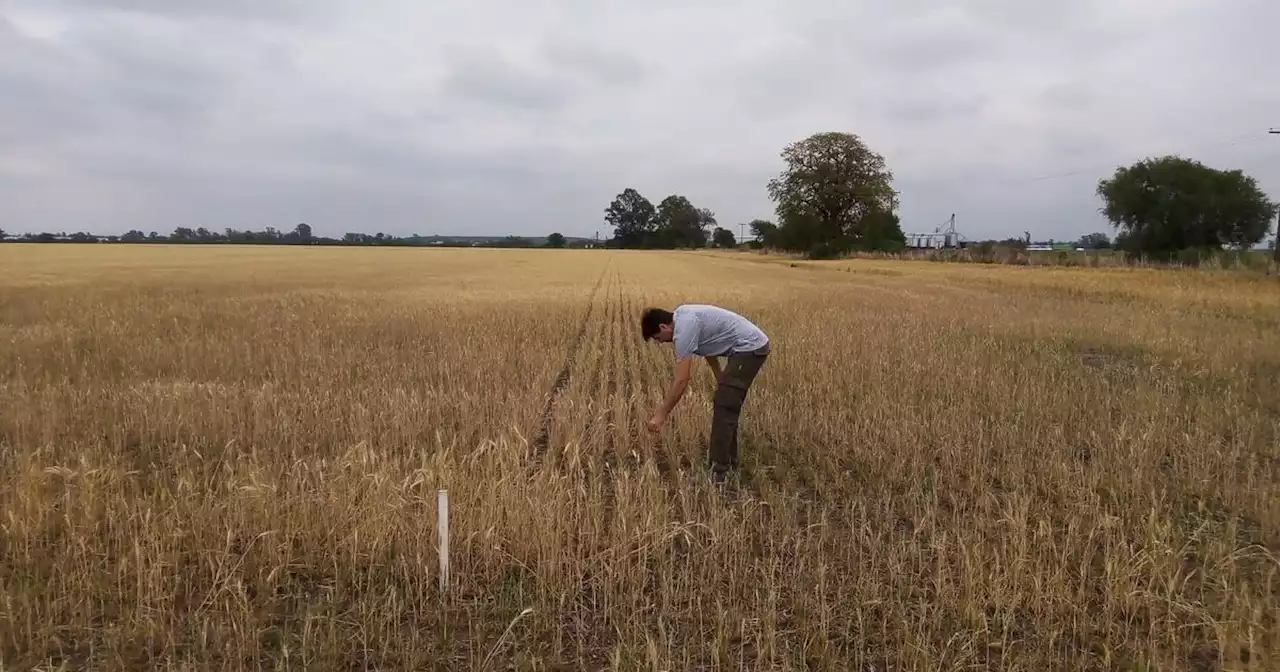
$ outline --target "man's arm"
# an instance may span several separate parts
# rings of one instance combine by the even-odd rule
[[[649,422],[649,429],[656,432],[661,429],[669,414],[686,390],[690,380],[692,363],[695,357],[687,357],[678,361],[675,371],[675,377],[671,387],[661,407]]]

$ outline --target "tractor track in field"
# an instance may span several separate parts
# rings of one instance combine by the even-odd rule
[[[615,271],[612,282],[605,287],[605,320],[603,336],[605,353],[600,362],[607,370],[604,377],[604,397],[609,405],[605,421],[604,441],[598,443],[601,451],[596,462],[596,471],[601,490],[603,517],[603,528],[607,539],[611,533],[616,509],[616,464],[619,405],[617,396],[619,371],[613,356],[617,353],[619,348],[618,329],[621,317],[620,308],[610,295],[613,288],[619,286],[619,277]]]
[[[575,474],[584,483],[588,483],[594,470],[594,448],[606,440],[607,428],[607,407],[608,371],[602,350],[598,345],[602,328],[607,326],[610,320],[607,292],[614,275],[606,277],[597,296],[597,300],[603,303],[596,308],[595,317],[587,326],[587,334],[584,339],[585,352],[578,358],[577,365],[583,370],[578,373],[585,376],[580,386],[573,391],[580,399],[574,398],[578,403],[585,402],[581,409],[587,416],[571,460]]]
[[[617,425],[629,457],[633,457],[632,466],[637,468],[640,462],[637,448],[640,444],[642,429],[638,422],[644,419],[638,417],[636,404],[638,364],[638,342],[635,337],[629,334],[628,322],[639,311],[632,311],[623,286],[619,286],[617,301],[622,319],[619,322],[619,347],[622,352],[622,366],[625,372],[618,411],[619,417]]]
[[[607,426],[604,457],[607,462],[617,452],[617,437],[620,417],[618,399],[618,383],[619,371],[612,358],[605,359],[607,363],[606,388],[605,393],[610,405]],[[612,355],[617,353],[620,344],[617,337],[617,324],[620,319],[619,307],[611,300],[606,298],[608,307],[606,329],[606,352]],[[619,284],[615,275],[615,286]],[[626,373],[624,368],[623,374],[625,378]]]
[[[611,259],[602,271],[588,299],[588,306],[577,333],[568,350],[565,361],[550,389],[540,416],[539,428],[533,443],[535,464],[541,463],[549,446],[553,420],[555,403],[569,383],[572,370],[586,335],[588,326],[595,307],[595,300],[611,266]]]

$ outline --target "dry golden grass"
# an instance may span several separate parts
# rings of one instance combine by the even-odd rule
[[[880,262],[780,263],[752,256],[679,253],[0,245],[0,668],[561,669],[680,670],[709,669],[1278,669],[1280,661],[1280,283],[1211,272],[1038,269]],[[748,400],[742,425],[743,480],[722,494],[701,473],[713,386],[704,365],[660,443],[640,429],[670,381],[670,348],[639,342],[639,309],[688,301],[725,304],[758,321],[776,347]],[[436,588],[435,490],[450,489],[454,586],[447,596]]]

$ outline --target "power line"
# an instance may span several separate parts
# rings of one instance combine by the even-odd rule
[[[1095,167],[1089,168],[1082,168],[1066,172],[1026,178],[1019,178],[1015,177],[972,180],[966,180],[963,185],[957,185],[951,189],[944,187],[940,190],[936,184],[922,191],[949,191],[956,188],[963,188],[967,189],[985,184],[1014,184],[1046,181],[1089,173],[1096,174],[1101,171],[1113,168],[1118,164],[1123,163],[1126,159],[1118,158],[1105,165],[1099,164]],[[1257,137],[1263,134],[1256,130],[1236,135],[1216,142],[1211,141],[1189,148],[1193,151],[1200,151],[1227,146],[1233,146],[1244,140]],[[1268,130],[1266,134],[1275,135],[1280,135],[1280,128],[1273,127]],[[1280,242],[1276,246],[1276,261],[1280,263]],[[1278,216],[1276,238],[1280,241],[1280,218]]]
[[[1030,177],[995,177],[986,179],[966,180],[966,185],[975,186],[983,184],[996,184],[1001,185],[1040,182],[1077,176],[1087,174],[1097,175],[1101,171],[1106,171],[1134,156],[1130,154],[1126,157],[1115,156],[1116,158],[1104,164],[1100,163],[1067,171]],[[1260,135],[1258,131],[1252,131],[1214,142],[1210,142],[1191,147],[1191,151],[1197,151],[1235,145],[1243,140]],[[1280,129],[1271,129],[1272,133],[1280,134]]]
[[[1097,164],[1091,167],[1074,170],[1062,173],[1052,174],[1022,179],[1029,182],[1048,180],[1074,176],[1087,173],[1096,173],[1101,170],[1105,170],[1109,167],[1114,167],[1123,158],[1116,161],[1112,161],[1105,165]],[[1245,139],[1259,135],[1255,130],[1211,144],[1204,144],[1192,149],[1202,150],[1234,145]],[[1277,129],[1271,129],[1272,133],[1280,133]]]
[[[1276,263],[1280,263],[1280,215],[1277,216],[1276,239],[1274,243],[1273,252],[1273,259]],[[1267,132],[1270,134],[1280,135],[1280,129],[1272,128]]]

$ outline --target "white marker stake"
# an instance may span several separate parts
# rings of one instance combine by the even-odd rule
[[[447,594],[449,581],[449,530],[448,507],[448,490],[438,490],[438,524],[439,546],[440,590],[442,596]]]

